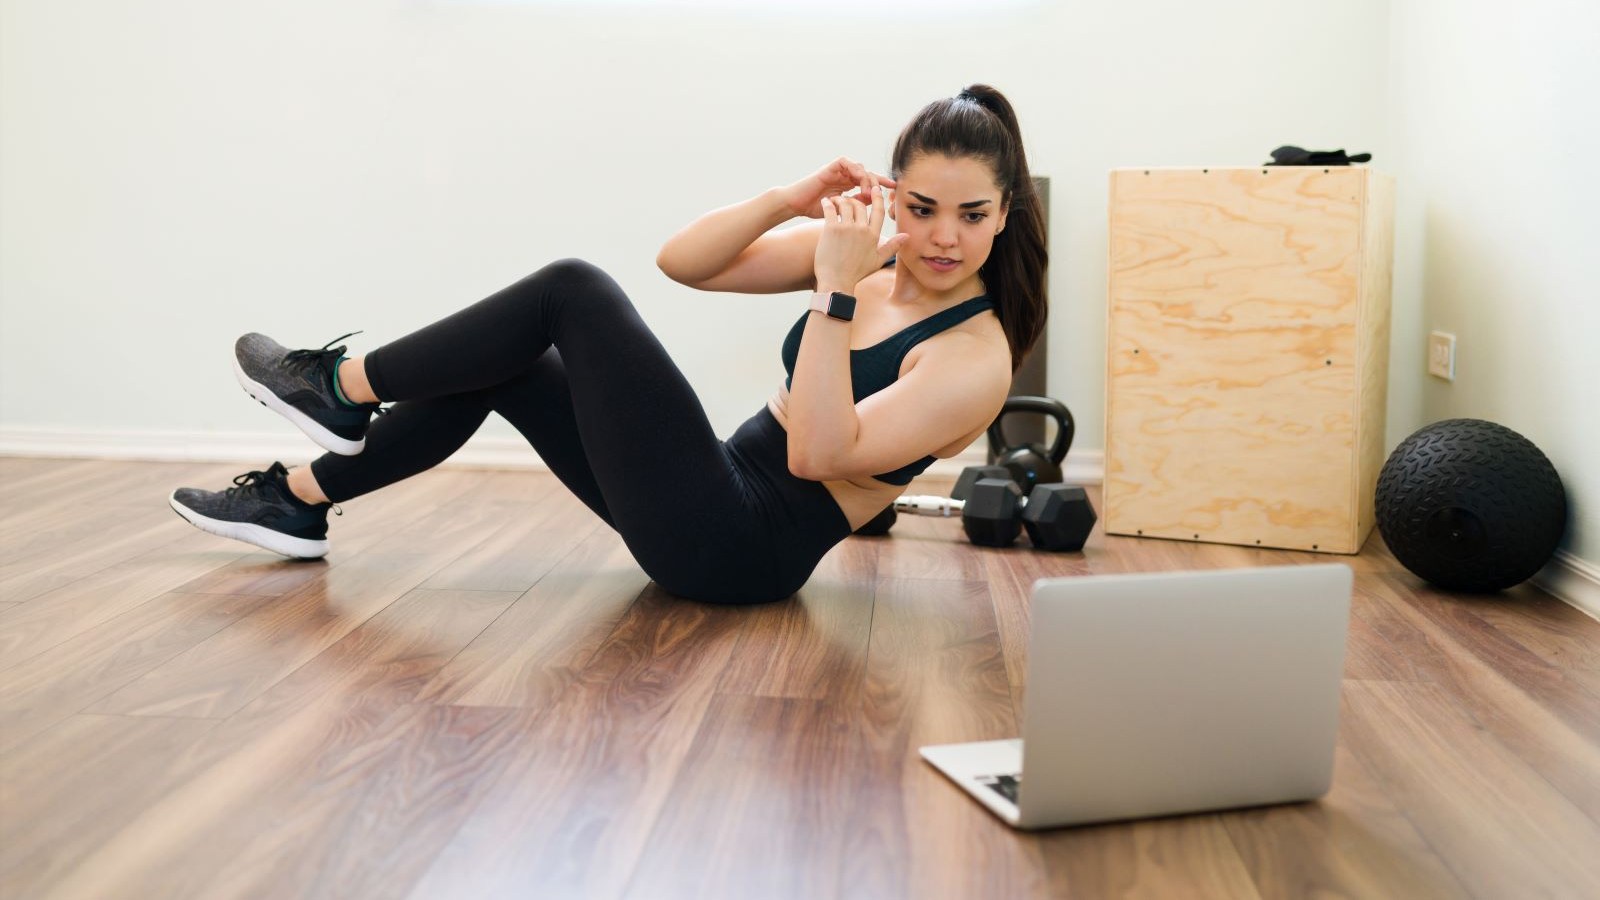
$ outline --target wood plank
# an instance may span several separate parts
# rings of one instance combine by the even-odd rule
[[[268,598],[258,596],[194,595],[167,593],[0,672],[0,752],[68,717],[112,693],[259,608]]]
[[[1245,865],[1217,815],[1197,815],[1078,827],[1044,834],[1037,839],[1050,874],[1050,896],[1157,898],[1261,898]]]
[[[591,532],[557,564],[443,668],[418,695],[419,702],[452,705],[546,707],[576,678],[575,673],[589,661],[649,582],[616,532],[604,527]]]
[[[504,505],[506,525],[493,531],[487,539],[438,571],[424,585],[436,589],[456,589],[525,591],[532,587],[582,540],[599,529],[611,530],[600,519],[575,500],[568,502],[546,503],[544,507],[558,509],[567,514],[552,517],[537,507]]]
[[[52,475],[67,467],[81,465],[90,461],[79,459],[60,459],[36,457],[8,457],[0,457],[0,497],[10,498],[14,492],[41,477]]]
[[[12,664],[26,660],[174,589],[200,575],[245,555],[241,545],[218,547],[218,539],[180,523],[175,539],[151,552],[148,558],[138,557],[68,583],[0,614],[0,657]]]
[[[203,887],[204,897],[330,897],[403,898],[493,784],[496,775],[515,759],[529,719],[536,714],[524,710],[422,706],[404,706],[366,737],[320,752],[311,776],[293,775],[250,809],[256,822],[231,820],[227,824],[241,846]]]
[[[1334,783],[1328,795],[1317,801],[1225,813],[1219,816],[1262,898],[1336,897],[1423,900],[1430,898],[1466,898],[1473,894],[1457,879],[1356,756],[1342,742],[1336,750]]]
[[[24,508],[32,508],[35,513],[49,505],[52,498],[82,490],[97,492],[121,478],[138,477],[142,473],[163,468],[176,469],[181,468],[154,464],[88,459],[47,459],[31,461],[30,470],[14,479],[0,475],[0,496],[6,500],[7,513],[0,521],[16,515]],[[15,464],[28,465],[20,460],[7,459]]]
[[[720,693],[815,699],[846,703],[859,700],[872,618],[874,583],[872,576],[883,537],[852,537],[835,546],[819,565],[809,582],[792,598],[747,610],[750,621],[736,646],[719,689]]]
[[[1344,678],[1354,680],[1397,681],[1426,681],[1426,677],[1416,665],[1414,659],[1403,654],[1380,630],[1369,623],[1368,618],[1374,614],[1366,610],[1371,604],[1360,601],[1362,591],[1358,588],[1353,602],[1347,637]]]
[[[1475,617],[1506,637],[1537,655],[1545,663],[1570,675],[1595,693],[1600,693],[1600,632],[1600,622],[1573,606],[1558,599],[1530,584],[1525,583],[1492,596],[1462,598],[1465,604]]]
[[[112,572],[149,554],[163,552],[174,556],[191,552],[197,545],[192,539],[197,531],[167,509],[142,510],[109,532],[99,531],[92,541],[73,535],[62,550],[39,556],[29,555],[5,567],[0,574],[0,594],[14,601],[30,601],[73,588],[92,578]],[[245,553],[245,545],[232,541],[232,546],[220,550],[223,559],[213,559],[216,566]]]
[[[854,743],[826,701],[748,696],[716,697],[643,851],[624,896],[654,900],[716,896],[806,900],[856,895],[841,882],[843,863],[853,853],[845,838],[858,811],[854,780]]]
[[[871,896],[1016,897],[1044,896],[1043,862],[1036,844],[1010,830],[919,758],[917,749],[925,744],[1008,738],[1020,734],[1014,715],[991,602],[983,582],[883,579],[876,594],[863,701],[858,709],[845,711],[859,735],[856,788],[860,812],[848,825],[847,845],[855,848],[842,875],[846,893]]]
[[[1600,846],[1600,828],[1485,730],[1434,685],[1347,681],[1345,690],[1349,745],[1461,881],[1482,897],[1600,896],[1600,867],[1593,849]]]
[[[413,526],[409,534],[394,538],[392,542],[326,570],[324,577],[245,618],[89,708],[91,712],[131,715],[229,716],[427,579],[445,564],[482,539],[483,532],[498,525],[481,507],[460,506]]]
[[[515,598],[509,593],[415,591],[212,730],[205,749],[164,775],[172,785],[78,862],[54,887],[61,896],[98,895],[113,885],[124,896],[304,896],[301,890],[332,870],[346,877],[375,874],[380,860],[339,860],[345,849],[319,845],[326,833],[368,834],[397,842],[391,851],[424,854],[409,861],[412,877],[454,830],[451,816],[462,817],[488,785],[462,774],[462,766],[492,775],[509,741],[520,740],[519,718],[509,711],[440,710],[407,702],[420,685]],[[412,835],[396,834],[398,824],[431,817],[435,820]],[[394,820],[373,821],[372,808],[393,808]],[[419,754],[429,761],[403,784],[395,780],[415,767]],[[373,807],[351,806],[352,798],[365,796]]]
[[[1093,574],[1085,555],[1094,551],[1087,543],[1084,553],[1049,553],[1036,551],[1016,554],[992,554],[986,557],[986,574],[999,637],[1011,691],[1014,716],[1021,722],[1026,683],[1028,645],[1031,635],[1032,592],[1034,583],[1039,579],[1072,577]],[[1091,543],[1100,538],[1098,531],[1090,536]]]
[[[209,720],[144,719],[115,716],[70,715],[56,727],[0,752],[0,819],[0,881],[9,897],[44,897],[92,851],[174,786],[169,773],[202,742],[217,722]]]
[[[1521,647],[1472,619],[1464,608],[1427,612],[1424,607],[1441,607],[1460,598],[1446,600],[1397,578],[1376,578],[1368,583],[1373,605],[1387,614],[1381,627],[1406,649],[1408,659],[1481,729],[1486,731],[1564,794],[1566,798],[1600,824],[1600,707],[1600,703],[1560,671],[1546,664]],[[1446,618],[1453,627],[1438,629],[1436,617]]]
[[[615,897],[621,893],[681,770],[746,617],[740,608],[711,606],[671,598],[654,585],[637,599],[616,629],[565,692],[520,742],[521,752],[415,888],[411,896],[550,896]]]
[[[901,516],[888,538],[879,545],[878,574],[880,578],[915,578],[960,581],[981,580],[984,576],[986,554],[1016,552],[972,545],[966,538],[959,519]]]
[[[46,589],[68,583],[61,574],[81,577],[120,562],[153,546],[144,532],[154,525],[170,526],[181,521],[168,506],[168,495],[191,474],[198,483],[226,483],[236,467],[218,465],[182,466],[135,466],[131,471],[113,463],[102,463],[95,477],[61,487],[45,496],[18,504],[15,512],[0,518],[0,589],[24,599],[39,592],[39,575],[49,573],[59,577],[44,583]]]

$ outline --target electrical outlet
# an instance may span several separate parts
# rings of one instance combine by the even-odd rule
[[[1455,335],[1434,330],[1429,336],[1428,345],[1428,373],[1448,381],[1453,381],[1455,372]]]

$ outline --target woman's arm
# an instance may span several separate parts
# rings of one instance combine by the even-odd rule
[[[1004,341],[987,341],[969,333],[949,332],[927,340],[917,347],[918,358],[909,372],[888,387],[852,405],[847,378],[843,402],[831,416],[797,420],[795,411],[804,388],[826,387],[822,378],[802,384],[799,363],[786,407],[790,471],[798,477],[819,481],[858,479],[896,470],[986,427],[1000,412],[1011,385],[1010,352]],[[805,343],[817,336],[808,322]],[[802,359],[807,349],[804,342],[801,348]]]
[[[821,218],[821,199],[837,196],[876,177],[880,183],[893,187],[893,180],[873,175],[858,163],[842,157],[789,186],[771,189],[746,201],[706,213],[669,239],[657,256],[658,267],[673,280],[703,290],[748,293],[780,293],[810,288],[813,284],[813,263],[822,226],[809,224],[773,232],[777,225],[799,216]]]
[[[785,188],[773,188],[745,201],[708,212],[685,227],[666,242],[657,257],[657,265],[667,276],[680,283],[702,288],[712,279],[726,270],[765,233],[798,215],[787,203]]]

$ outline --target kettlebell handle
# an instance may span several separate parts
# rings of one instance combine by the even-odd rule
[[[986,431],[992,456],[999,456],[1014,448],[1006,442],[1003,426],[1003,421],[1007,415],[1014,413],[1039,413],[1054,419],[1057,424],[1057,434],[1047,454],[1051,461],[1059,465],[1066,456],[1074,437],[1075,429],[1074,419],[1065,404],[1052,398],[1041,396],[1014,396],[1006,400],[1000,413]]]

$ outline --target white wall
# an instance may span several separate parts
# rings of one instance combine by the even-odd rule
[[[1484,0],[1396,0],[1392,9],[1390,141],[1399,187],[1390,445],[1424,423],[1452,417],[1488,418],[1522,433],[1548,454],[1564,481],[1572,514],[1564,550],[1591,565],[1600,562],[1600,316],[1595,261],[1600,232],[1594,216],[1600,196],[1600,127],[1595,89],[1600,83],[1600,8],[1587,0],[1535,0],[1513,7]],[[1426,332],[1436,329],[1457,335],[1457,376],[1453,383],[1422,376]]]
[[[8,428],[246,434],[286,429],[238,391],[227,370],[232,338],[251,329],[309,346],[361,327],[360,349],[399,335],[564,255],[584,256],[614,272],[701,392],[714,425],[724,434],[761,405],[781,378],[778,347],[803,298],[705,296],[668,282],[652,265],[661,242],[698,213],[802,176],[841,152],[882,167],[900,127],[921,104],[980,79],[1003,88],[1018,108],[1036,172],[1053,177],[1051,392],[1067,400],[1080,423],[1078,448],[1102,447],[1106,170],[1124,164],[1256,164],[1281,143],[1387,152],[1384,114],[1388,20],[1385,0],[1298,7],[1262,0],[1018,4],[991,14],[939,12],[902,0],[881,14],[794,13],[682,12],[451,0],[232,3],[213,0],[0,0],[0,423]]]
[[[253,328],[308,346],[361,327],[356,349],[374,347],[567,254],[591,258],[618,276],[701,393],[712,422],[724,434],[762,403],[779,381],[778,345],[802,298],[702,295],[670,283],[652,267],[660,242],[698,213],[802,175],[841,152],[882,168],[899,127],[922,104],[977,79],[1001,86],[1018,108],[1036,172],[1053,177],[1051,391],[1075,410],[1080,451],[1103,447],[1106,170],[1119,165],[1257,164],[1278,144],[1370,151],[1400,182],[1388,445],[1430,420],[1465,414],[1503,422],[1535,440],[1563,473],[1575,513],[1567,551],[1600,561],[1596,301],[1592,278],[1597,167],[1595,7],[1583,0],[1531,0],[1515,10],[1483,0],[1371,0],[1317,5],[1255,0],[1137,0],[1118,4],[1017,0],[993,13],[968,4],[880,0],[877,13],[838,3],[722,0],[700,12],[637,0],[630,8],[514,0],[288,0],[267,5],[196,0],[0,0],[0,438],[56,431],[65,439],[176,440],[310,448],[232,384],[226,359],[234,335]],[[1448,385],[1423,376],[1423,336],[1433,327],[1459,335],[1459,379]],[[491,421],[491,439],[515,434]]]

